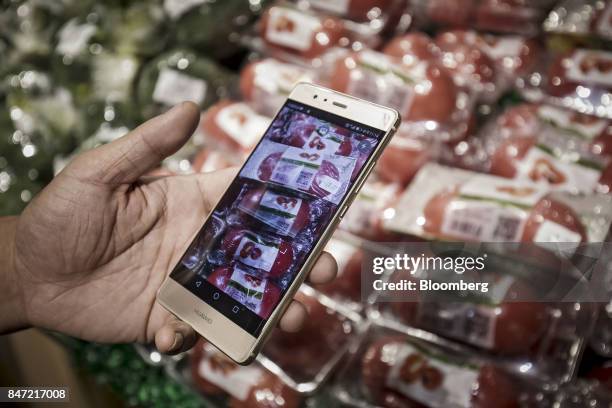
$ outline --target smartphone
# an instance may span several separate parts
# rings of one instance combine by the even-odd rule
[[[297,84],[261,139],[158,292],[157,299],[162,306],[190,325],[209,342],[239,364],[248,364],[254,359],[323,249],[326,243],[375,164],[377,159],[399,124],[400,117],[397,111],[311,84]]]

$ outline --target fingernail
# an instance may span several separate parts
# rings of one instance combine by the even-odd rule
[[[182,346],[183,340],[184,339],[182,333],[178,332],[176,333],[175,334],[174,341],[170,349],[170,351],[173,351],[178,349]]]

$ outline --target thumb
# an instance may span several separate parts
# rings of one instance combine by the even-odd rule
[[[199,121],[199,109],[197,105],[191,102],[184,102],[175,106],[165,113],[151,119],[119,139],[80,155],[68,166],[67,171],[73,172],[79,177],[86,180],[113,186],[132,183],[144,174],[158,166],[163,159],[174,153],[182,147],[193,133]]]

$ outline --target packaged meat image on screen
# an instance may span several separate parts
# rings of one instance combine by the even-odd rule
[[[213,211],[215,215],[206,221],[171,277],[215,308],[256,337],[305,263],[331,220],[347,198],[352,185],[359,181],[360,172],[374,152],[385,132],[289,99],[276,115],[238,174]],[[229,147],[230,136],[218,138]],[[237,105],[218,105],[222,111]],[[243,141],[248,140],[249,149],[254,143],[252,139],[241,137]]]
[[[251,158],[245,165],[240,174],[243,177],[261,181],[274,183],[293,190],[306,192],[316,197],[322,198],[335,204],[339,203],[347,190],[355,165],[356,160],[351,157],[342,156],[322,150],[317,150],[316,146],[312,148],[308,146],[301,148],[286,145],[265,140],[260,145]]]

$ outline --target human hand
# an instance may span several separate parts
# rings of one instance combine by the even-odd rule
[[[13,254],[15,271],[26,324],[58,331],[88,340],[103,342],[155,342],[160,351],[170,353],[186,350],[195,343],[196,335],[191,327],[170,314],[155,301],[156,293],[166,276],[184,253],[191,239],[235,175],[235,169],[204,174],[155,178],[143,176],[159,165],[162,159],[177,151],[188,139],[198,124],[199,110],[193,103],[184,103],[147,122],[120,139],[80,155],[63,170],[27,207],[16,222]],[[331,255],[323,253],[311,272],[309,279],[315,283],[324,283],[334,278],[337,266]],[[305,317],[305,308],[294,300],[280,322],[281,329],[297,331]]]

